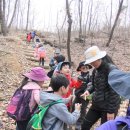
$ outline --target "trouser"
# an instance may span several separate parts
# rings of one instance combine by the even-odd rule
[[[17,121],[16,123],[17,125],[16,130],[26,130],[27,125],[30,119],[29,120],[21,121]]]
[[[75,103],[80,103],[81,105],[80,117],[79,118],[76,124],[76,129],[79,129],[81,126],[85,117],[87,106],[89,102],[89,100],[85,100],[79,97],[76,97],[73,103],[73,109],[74,111],[74,107]]]
[[[40,58],[39,62],[39,66],[40,65],[44,66],[44,58]]]
[[[87,113],[84,119],[81,130],[90,130],[92,126],[96,123],[99,118],[101,118],[101,124],[105,123],[107,120],[107,112],[104,112],[100,110],[95,110],[97,109],[92,108],[92,105],[91,107]],[[115,114],[116,117],[117,113],[117,111]]]

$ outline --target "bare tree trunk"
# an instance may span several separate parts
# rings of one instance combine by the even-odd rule
[[[85,37],[87,34],[87,26],[89,17],[89,13],[90,1],[89,2],[87,12],[87,18],[85,24]]]
[[[2,3],[2,0],[0,0],[0,25],[1,25],[1,32],[5,36],[7,35],[6,26],[5,26],[5,0],[3,0],[3,3]],[[3,4],[3,5],[2,5]]]
[[[58,25],[58,11],[57,14],[57,21],[56,26],[58,34],[59,44],[60,50],[61,48],[61,40],[60,31]]]
[[[8,28],[9,30],[11,26],[16,13],[17,5],[18,0],[15,0],[15,4],[13,13],[12,17],[8,26]]]
[[[71,60],[70,49],[70,45],[71,33],[72,21],[70,11],[68,0],[66,0],[66,11],[68,18],[68,29],[67,42],[67,49],[68,59],[71,64]]]
[[[109,39],[106,45],[108,47],[110,43],[114,33],[115,28],[117,24],[118,19],[121,13],[122,9],[123,1],[125,0],[121,0],[121,3],[120,1],[119,6],[116,18],[110,33]]]
[[[83,0],[79,0],[78,2],[78,6],[79,18],[79,42],[82,37],[82,16],[83,4]]]
[[[6,27],[8,22],[9,17],[10,7],[10,0],[8,0],[8,7],[7,12],[8,10],[6,18]]]
[[[113,5],[112,0],[111,1],[111,7],[110,20],[110,29],[111,31],[112,23],[112,16],[113,10],[112,9]]]
[[[91,3],[90,14],[89,24],[88,29],[88,35],[90,33],[92,20],[92,16],[93,4],[93,0],[91,0]]]
[[[20,1],[18,1],[18,5],[16,6],[19,8],[17,8],[16,21],[16,30],[18,30],[19,21],[19,17],[20,7]]]
[[[26,32],[28,29],[29,17],[30,5],[30,0],[28,0],[28,6],[27,15],[27,19],[26,28]]]

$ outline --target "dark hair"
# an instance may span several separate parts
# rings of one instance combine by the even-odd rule
[[[107,54],[106,56],[102,58],[103,62],[110,63],[115,65],[115,64],[110,56]]]
[[[29,78],[28,77],[24,77],[24,79],[23,79],[19,88],[22,89],[24,85],[25,86],[29,81]],[[31,81],[37,83],[37,81],[33,80]]]
[[[69,80],[62,74],[58,74],[56,75],[51,78],[50,85],[55,93],[56,92],[60,89],[60,87],[64,86],[66,89],[69,84]]]
[[[63,62],[61,65],[60,69],[61,71],[63,67],[67,65],[70,67],[68,68],[71,68],[71,64],[68,62]]]
[[[22,81],[21,86],[18,88],[22,89],[24,85],[26,85],[28,82],[29,78],[25,77]]]
[[[59,63],[65,61],[65,56],[61,55],[59,55],[53,58],[58,62],[56,63]]]

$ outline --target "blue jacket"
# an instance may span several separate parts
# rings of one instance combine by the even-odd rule
[[[40,97],[40,103],[43,107],[44,106],[52,102],[53,101],[55,101],[61,99],[65,102],[63,103],[56,104],[52,106],[51,106],[47,112],[47,113],[43,121],[43,129],[48,130],[49,130],[51,126],[55,123],[53,130],[64,130],[64,124],[66,124],[71,125],[76,123],[80,115],[80,111],[75,110],[73,113],[70,113],[68,110],[66,105],[64,104],[68,102],[67,98],[62,99],[62,97],[53,93],[41,92]],[[56,124],[55,122],[57,120]]]
[[[124,117],[118,117],[114,120],[107,121],[107,122],[103,124],[98,128],[95,130],[119,130],[117,129],[117,125],[125,124],[124,125],[124,126],[122,130],[130,130],[130,117],[128,116]]]

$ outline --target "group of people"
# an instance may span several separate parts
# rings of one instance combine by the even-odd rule
[[[17,126],[17,130],[25,130],[31,117],[35,111],[36,105],[39,105],[43,107],[49,104],[57,101],[62,99],[62,102],[52,105],[48,110],[44,118],[41,123],[42,123],[42,130],[67,130],[69,125],[75,125],[75,130],[90,130],[97,120],[101,118],[101,126],[96,130],[118,130],[117,125],[120,125],[120,130],[128,130],[129,127],[128,122],[129,118],[127,118],[127,121],[123,118],[117,121],[114,120],[117,115],[120,104],[121,98],[120,100],[120,95],[125,97],[129,99],[130,95],[129,84],[130,74],[120,71],[109,56],[107,55],[106,51],[102,51],[96,46],[92,46],[86,50],[84,54],[85,56],[85,61],[81,61],[76,69],[79,75],[75,80],[71,75],[71,65],[69,62],[65,61],[65,57],[61,53],[59,49],[56,50],[54,56],[51,60],[50,65],[51,69],[47,74],[44,69],[40,67],[36,67],[32,68],[30,72],[23,74],[24,78],[20,87],[21,89],[28,90],[32,90],[31,98],[29,104],[31,115],[26,120],[22,121],[16,121]],[[49,79],[50,77],[50,85],[46,91],[42,91],[41,89],[44,82]],[[92,96],[92,104],[88,111],[86,112],[87,107],[90,100],[90,96]],[[90,75],[90,69],[93,72]],[[112,128],[111,124],[114,126]]]
[[[31,41],[34,42],[40,42],[40,39],[36,33],[36,31],[32,31],[32,32],[27,33],[26,39],[27,43],[30,43]]]

